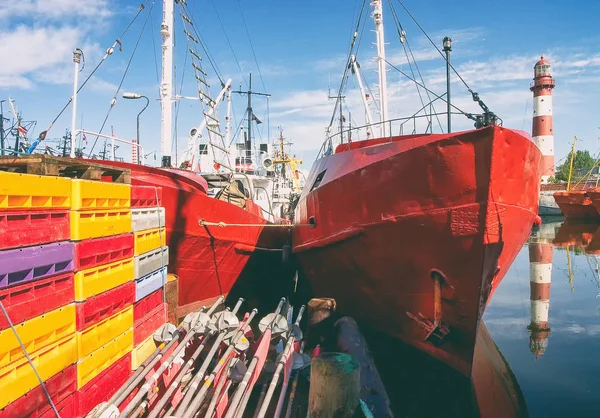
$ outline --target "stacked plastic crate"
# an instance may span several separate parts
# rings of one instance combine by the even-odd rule
[[[134,236],[131,229],[131,185],[77,179],[72,181],[70,221],[71,238],[75,243],[75,265],[74,286],[77,338],[77,390],[75,394],[76,416],[84,416],[97,404],[108,399],[119,386],[125,382],[130,372],[131,352],[133,348],[133,303],[135,298],[134,269]]]
[[[132,186],[131,195],[132,228],[135,238],[135,301],[133,309],[134,325],[133,333],[134,347],[132,354],[131,368],[134,370],[145,361],[156,348],[153,336],[154,332],[166,322],[167,316],[167,307],[165,300],[164,288],[167,279],[168,249],[166,245],[165,210],[162,206],[162,189],[148,186]]]
[[[45,387],[60,415],[64,417],[74,416],[75,404],[74,393],[77,387],[77,354],[76,309],[74,302],[74,245],[69,241],[70,235],[71,179],[64,178],[0,172],[0,417],[19,417],[55,415],[35,373],[45,382]],[[24,347],[35,369],[31,366],[24,352]]]

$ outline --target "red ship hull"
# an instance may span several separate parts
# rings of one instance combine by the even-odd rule
[[[587,191],[583,190],[578,190],[576,191],[563,191],[554,193],[554,197],[557,204],[566,218],[574,220],[593,220],[599,217],[599,213],[594,204]]]
[[[177,312],[178,317],[211,303],[221,295],[229,295],[233,298],[243,295],[251,307],[257,307],[260,300],[274,300],[275,304],[288,288],[292,280],[284,280],[289,273],[282,262],[282,248],[290,240],[288,228],[268,228],[255,226],[268,223],[262,216],[260,208],[248,200],[246,210],[230,203],[206,196],[207,184],[201,176],[187,171],[171,169],[161,169],[126,163],[110,162],[110,164],[131,170],[132,185],[156,186],[162,187],[167,243],[169,250],[169,263],[168,272],[177,275],[179,283],[179,298]],[[211,222],[221,222],[246,226],[199,226],[199,220]]]
[[[298,224],[313,224],[313,227],[297,226],[293,233],[293,248],[314,295],[336,298],[340,310],[371,326],[397,337],[442,360],[466,375],[470,375],[478,325],[488,301],[529,235],[538,211],[540,151],[529,138],[517,132],[497,127],[461,133],[399,137],[357,142],[340,146],[335,154],[315,161],[297,208],[295,219]]]

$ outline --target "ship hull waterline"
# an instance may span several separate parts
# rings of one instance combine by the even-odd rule
[[[269,223],[259,214],[261,209],[248,200],[246,210],[228,202],[211,197],[206,194],[207,186],[203,178],[195,173],[171,169],[161,169],[126,163],[102,161],[123,168],[131,169],[131,185],[154,186],[162,188],[162,204],[165,208],[166,240],[169,250],[169,263],[168,272],[176,275],[178,279],[178,300],[177,315],[179,319],[186,314],[212,302],[222,294],[233,299],[243,295],[250,307],[270,308],[269,301],[274,301],[275,306],[279,299],[291,286],[291,268],[282,262],[282,249],[289,241],[289,228],[263,227]],[[200,225],[200,220],[216,223],[222,222],[230,226]],[[262,305],[265,300],[268,306]]]
[[[352,143],[347,149],[316,161],[297,207],[295,219],[299,225],[313,224],[312,228],[299,226],[293,230],[293,250],[314,296],[335,297],[340,311],[415,346],[448,364],[466,375],[470,375],[478,324],[489,300],[530,233],[538,213],[540,151],[526,134],[497,127],[490,127],[463,133],[401,137]]]

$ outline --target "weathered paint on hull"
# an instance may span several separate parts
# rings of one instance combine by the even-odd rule
[[[540,151],[530,139],[517,132],[497,127],[491,127],[475,131],[445,135],[398,137],[376,145],[352,143],[350,149],[316,161],[296,211],[296,221],[300,224],[314,223],[315,227],[297,227],[293,233],[293,248],[315,296],[335,297],[340,310],[367,324],[397,337],[442,360],[466,375],[470,375],[477,327],[489,299],[529,235],[538,212]],[[434,321],[434,284],[431,274],[434,270],[444,277],[441,295],[442,324],[450,329],[450,334],[438,346],[426,341],[427,332],[414,317],[421,315]],[[317,188],[309,190],[322,172],[322,179]]]
[[[199,226],[200,220],[230,224],[267,224],[263,217],[234,205],[206,195],[206,183],[201,176],[178,170],[166,170],[124,163],[110,163],[131,169],[132,185],[158,186],[163,188],[163,205],[166,209],[167,244],[169,248],[169,272],[179,276],[179,304],[177,314],[181,316],[214,300],[221,295],[244,293],[244,297],[252,304],[253,300],[258,300],[258,293],[272,293],[276,304],[289,281],[285,280],[286,271],[282,263],[282,248],[289,239],[289,228],[239,227]]]
[[[600,214],[600,188],[592,188],[594,189],[589,189],[588,188],[587,193],[593,204],[597,212]]]
[[[593,220],[599,218],[599,213],[589,196],[587,191],[578,190],[576,191],[564,191],[556,192],[554,195],[555,200],[564,215],[567,219],[578,220]]]

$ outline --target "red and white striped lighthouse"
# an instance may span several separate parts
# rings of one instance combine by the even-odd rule
[[[552,115],[552,91],[555,86],[555,82],[551,75],[551,65],[542,57],[534,66],[534,80],[530,88],[533,93],[533,117],[532,136],[534,141],[540,150],[543,156],[541,167],[541,183],[547,183],[550,176],[555,176],[554,159],[554,141]]]
[[[550,331],[548,324],[549,316],[549,305],[552,268],[553,245],[551,240],[547,240],[541,236],[529,242],[530,278],[530,324],[527,328],[531,331],[530,338],[530,351],[538,358],[545,352]]]

